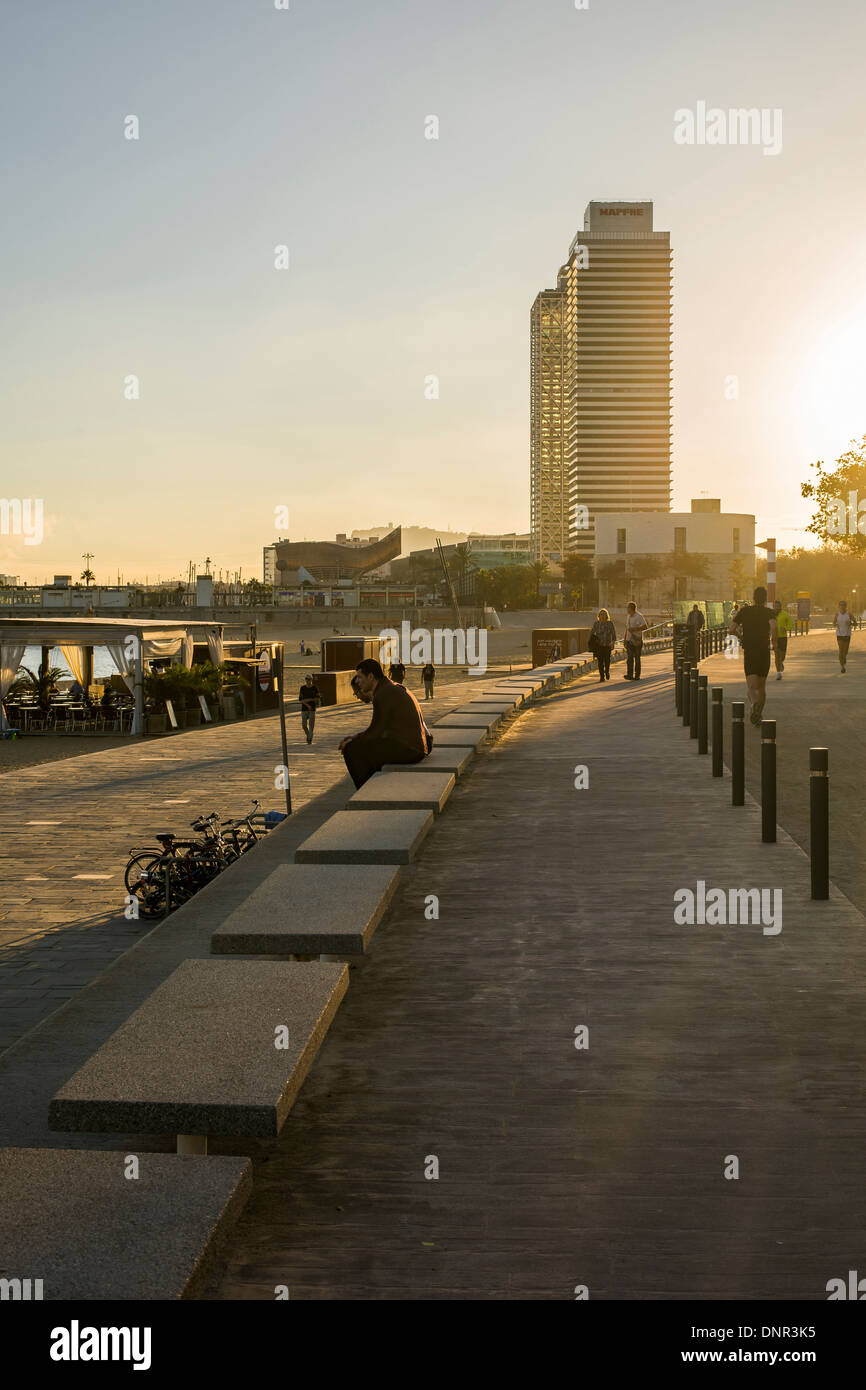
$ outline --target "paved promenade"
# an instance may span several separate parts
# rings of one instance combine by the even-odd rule
[[[265,809],[285,810],[284,792],[274,790],[274,769],[282,760],[278,719],[265,717],[146,740],[87,744],[79,755],[0,773],[0,1052],[79,991],[150,929],[151,921],[126,921],[123,875],[131,847],[152,845],[154,833],[172,828],[184,833],[195,816],[217,810],[225,816],[245,814],[256,797]],[[319,712],[313,747],[306,746],[297,713],[288,716],[293,808],[299,810],[345,777],[345,766],[336,746],[342,737],[369,723],[369,710],[355,703]],[[464,702],[478,685],[474,677],[440,681],[436,699],[427,706],[431,720]],[[55,740],[39,740],[40,747],[55,745]]]
[[[862,814],[866,773],[866,630],[854,633],[845,676],[840,673],[835,635],[819,630],[804,638],[790,639],[782,682],[771,672],[767,685],[768,699],[764,715],[777,721],[778,819],[791,835],[808,851],[809,835],[808,749],[812,746],[826,746],[830,749],[831,875],[841,889],[866,913],[866,854]],[[730,701],[747,699],[741,661],[718,656],[701,663],[709,685],[723,685],[727,710],[726,747],[730,751]],[[760,734],[746,725],[746,785],[753,795],[760,797]]]
[[[670,655],[648,657],[641,685],[587,680],[542,702],[513,725],[457,788],[375,937],[279,1142],[212,1144],[212,1150],[257,1155],[256,1190],[230,1241],[225,1269],[209,1290],[213,1299],[273,1299],[275,1285],[288,1284],[291,1299],[572,1299],[580,1285],[594,1298],[824,1299],[826,1282],[862,1262],[864,1108],[866,933],[862,915],[835,889],[830,903],[810,904],[807,857],[790,837],[762,846],[757,805],[731,808],[729,782],[716,780],[672,712]],[[706,887],[783,889],[781,932],[760,925],[677,925],[674,894]],[[425,897],[439,897],[439,920],[425,919]],[[589,788],[574,789],[577,765],[588,768]]]

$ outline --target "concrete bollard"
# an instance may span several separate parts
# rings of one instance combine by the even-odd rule
[[[723,687],[713,687],[712,692],[712,777],[723,777]]]
[[[825,747],[814,747],[809,749],[810,783],[810,847],[811,869],[811,899],[816,900],[827,900],[829,896],[829,750]]]
[[[732,806],[743,806],[745,802],[745,706],[744,702],[732,702],[731,762],[732,782]]]
[[[690,721],[689,700],[690,702],[690,674],[691,664],[687,659],[682,665],[681,689],[682,701],[682,722],[684,726],[688,725]]]
[[[699,674],[698,685],[698,754],[708,754],[708,676]]]
[[[762,720],[761,729],[761,797],[762,819],[762,843],[776,843],[776,720]]]

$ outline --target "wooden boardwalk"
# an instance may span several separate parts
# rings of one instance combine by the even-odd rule
[[[824,1299],[826,1282],[862,1265],[864,1106],[866,935],[861,914],[835,889],[830,903],[810,904],[807,859],[787,834],[774,846],[761,845],[758,807],[731,808],[729,782],[716,780],[672,712],[670,656],[649,657],[641,684],[582,682],[523,715],[457,788],[352,979],[346,1000],[279,1142],[212,1148],[257,1157],[256,1187],[208,1297],[273,1300],[275,1285],[288,1285],[291,1299],[572,1299],[580,1285],[595,1299]],[[681,926],[674,922],[674,893],[702,880],[711,888],[783,888],[783,930],[770,936],[759,925]],[[574,789],[575,766],[589,768],[589,789]],[[439,920],[424,917],[428,894],[439,897]],[[580,1027],[588,1027],[588,1049],[574,1046]]]

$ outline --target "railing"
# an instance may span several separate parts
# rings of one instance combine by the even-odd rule
[[[675,667],[678,660],[683,659],[696,662],[724,650],[728,631],[726,626],[696,629],[678,623],[670,625],[673,629],[673,658]]]
[[[643,635],[643,650],[662,650],[672,643],[674,634],[672,622],[668,621],[656,624],[644,630]]]

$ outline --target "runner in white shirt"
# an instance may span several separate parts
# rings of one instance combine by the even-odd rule
[[[835,629],[837,640],[841,673],[845,673],[848,652],[851,636],[855,621],[852,615],[848,610],[846,600],[839,600],[838,610],[835,616]]]

